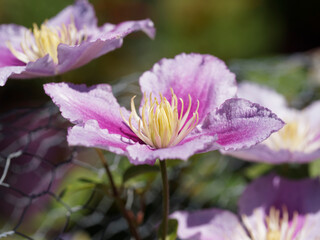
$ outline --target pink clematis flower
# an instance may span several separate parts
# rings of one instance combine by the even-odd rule
[[[133,97],[131,101],[131,113],[119,105],[113,95],[109,85],[101,84],[89,88],[84,85],[76,85],[64,83],[51,83],[44,86],[45,91],[60,108],[62,115],[76,125],[68,131],[68,141],[70,145],[78,145],[101,148],[119,154],[126,155],[133,164],[154,164],[156,159],[187,159],[194,154],[219,149],[238,149],[251,146],[265,139],[273,132],[278,130],[283,126],[283,122],[267,109],[243,99],[234,98],[237,91],[235,75],[228,70],[224,62],[213,56],[197,54],[181,54],[172,59],[163,59],[150,70],[144,73],[140,79],[141,90],[144,96],[140,106],[140,114],[137,113]]]
[[[238,96],[248,99],[272,110],[282,119],[287,123],[279,132],[273,134],[266,140],[250,149],[237,151],[223,151],[223,153],[247,160],[261,162],[276,164],[287,163],[303,163],[312,161],[318,159],[320,156],[320,101],[315,102],[303,110],[299,110],[288,107],[286,101],[283,96],[268,88],[252,83],[243,83],[239,85]]]
[[[216,209],[209,209],[192,212],[180,211],[173,213],[171,217],[177,219],[179,223],[178,231],[178,235],[181,240],[268,240],[316,240],[320,238],[320,184],[319,179],[309,179],[297,181],[289,180],[273,175],[260,178],[249,185],[242,195],[239,201],[239,217],[235,214],[229,211]]]
[[[144,20],[123,22],[117,25],[107,23],[100,27],[97,26],[97,21],[93,7],[89,4],[87,0],[77,0],[74,5],[67,7],[55,17],[44,22],[39,28],[35,23],[32,30],[13,24],[8,24],[0,25],[0,86],[4,86],[8,78],[30,78],[57,75],[79,67],[102,55],[122,46],[123,38],[132,32],[141,30],[145,32],[149,37],[153,38],[155,34],[155,30],[152,21],[148,19]]]

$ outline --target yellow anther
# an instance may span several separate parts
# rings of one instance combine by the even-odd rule
[[[67,25],[63,24],[59,27],[54,27],[48,26],[46,22],[39,27],[35,24],[33,24],[33,30],[27,30],[25,33],[24,38],[20,44],[20,49],[16,49],[10,41],[6,42],[6,44],[9,49],[16,58],[25,63],[32,62],[49,54],[49,55],[56,64],[58,64],[58,54],[57,50],[59,44],[66,44],[70,46],[75,46],[86,40],[86,34],[81,31],[78,31],[72,18],[71,23]]]
[[[262,142],[268,146],[268,147],[277,151],[282,149],[286,149],[292,151],[299,151],[308,153],[314,151],[320,147],[320,141],[314,141],[318,132],[311,129],[309,123],[306,119],[301,116],[296,116],[291,118],[281,130],[272,134],[266,141]]]
[[[178,111],[178,102],[177,97],[171,88],[172,97],[171,104],[168,101],[161,93],[160,96],[160,104],[156,98],[153,99],[151,93],[148,98],[145,92],[144,97],[144,103],[142,107],[142,111],[141,118],[139,117],[135,108],[134,100],[135,96],[131,99],[131,113],[128,121],[126,120],[120,111],[121,114],[124,121],[137,136],[144,142],[154,148],[162,148],[174,146],[178,144],[182,140],[195,128],[198,123],[199,117],[198,113],[199,101],[197,101],[197,107],[191,118],[187,121],[191,108],[192,102],[190,94],[189,97],[189,103],[187,111],[183,114],[183,100],[180,99],[181,104],[180,117]],[[136,121],[133,123],[133,119]]]
[[[296,212],[294,212],[292,217],[290,220],[288,210],[284,205],[281,210],[277,209],[273,206],[269,209],[269,215],[265,216],[260,210],[256,209],[253,211],[253,215],[250,217],[255,219],[255,223],[253,225],[246,215],[243,215],[242,218],[243,222],[247,229],[252,240],[258,240],[262,239],[267,240],[292,240],[295,233],[296,234],[295,238],[297,240],[304,240],[303,236],[301,235],[301,231],[305,230],[304,225],[298,226],[299,214]],[[296,231],[299,229],[299,232]]]

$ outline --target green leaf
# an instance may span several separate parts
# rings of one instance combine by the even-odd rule
[[[168,222],[168,229],[165,240],[176,240],[177,238],[178,221],[175,219],[169,219]],[[162,240],[162,224],[161,224],[158,231],[158,239],[161,240]]]
[[[261,176],[272,169],[273,166],[269,164],[261,163],[257,164],[254,164],[246,169],[245,172],[245,176],[252,180],[257,178]]]
[[[131,179],[141,175],[143,174],[150,173],[155,173],[159,172],[159,167],[157,166],[143,165],[140,165],[136,166],[132,166],[128,168],[125,172],[123,176],[123,181],[124,183]]]
[[[315,177],[320,176],[320,159],[319,159],[315,161],[314,161],[309,164],[309,173],[310,177]]]

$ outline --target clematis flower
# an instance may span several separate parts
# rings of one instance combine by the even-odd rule
[[[306,108],[302,110],[293,109],[288,107],[285,98],[271,89],[252,83],[243,83],[239,85],[238,96],[248,99],[272,110],[282,119],[286,122],[286,125],[278,132],[271,135],[268,139],[257,145],[247,150],[233,151],[223,152],[246,160],[264,162],[275,164],[286,163],[290,162],[301,163],[309,162],[318,159],[320,156],[320,101],[316,101]]]
[[[140,114],[137,113],[133,97],[131,101],[131,112],[120,106],[112,94],[110,85],[102,84],[90,87],[65,83],[51,83],[44,86],[45,91],[60,108],[62,115],[76,125],[69,130],[68,137],[69,144],[105,149],[118,154],[126,155],[133,164],[153,164],[156,159],[164,160],[177,158],[185,160],[195,153],[204,152],[219,149],[237,149],[251,146],[265,139],[273,132],[278,130],[283,126],[283,122],[270,111],[258,105],[243,99],[234,98],[237,88],[234,74],[230,72],[222,61],[215,57],[209,55],[193,54],[181,54],[172,59],[163,59],[140,77],[140,84],[143,97],[140,107]]]
[[[13,24],[8,24],[0,25],[0,86],[4,86],[8,78],[28,78],[50,76],[60,74],[79,67],[86,64],[96,58],[117,48],[121,47],[124,37],[133,32],[141,30],[145,32],[149,37],[153,38],[156,33],[151,20],[129,21],[115,25],[107,23],[100,27],[97,26],[97,21],[93,7],[89,4],[87,0],[77,0],[75,4],[66,8],[55,17],[38,26],[35,23],[32,30]]]
[[[319,179],[309,179],[297,181],[289,180],[273,175],[260,178],[249,185],[242,195],[239,201],[239,217],[235,214],[228,211],[216,209],[209,209],[192,212],[182,211],[173,213],[171,217],[177,219],[179,223],[178,231],[178,235],[181,240],[191,239],[196,240],[269,240],[316,240],[320,238],[320,184]]]

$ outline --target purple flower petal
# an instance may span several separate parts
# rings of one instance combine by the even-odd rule
[[[320,101],[315,102],[311,105],[301,111],[287,107],[284,97],[269,89],[256,84],[246,83],[240,85],[238,95],[250,99],[270,108],[272,110],[287,122],[290,126],[279,135],[277,132],[264,142],[247,150],[222,152],[227,154],[250,161],[265,162],[275,164],[290,162],[304,163],[312,161],[320,157]],[[288,139],[291,139],[291,143]]]
[[[250,216],[255,208],[261,208],[268,210],[271,205],[281,209],[284,204],[290,213],[297,211],[301,214],[316,213],[320,212],[320,183],[319,179],[292,180],[288,180],[274,175],[268,175],[268,176],[260,178],[249,185],[239,199],[239,213]]]
[[[63,10],[56,16],[48,20],[48,25],[51,26],[60,26],[63,24],[68,25],[70,24],[73,19],[74,23],[77,28],[77,29],[81,29],[85,27],[89,29],[97,26],[97,20],[96,18],[94,9],[92,5],[86,0],[77,0],[74,5],[71,5],[67,7]]]
[[[75,124],[83,124],[90,120],[96,120],[101,129],[108,129],[110,134],[116,134],[128,136],[133,134],[123,121],[120,112],[120,107],[113,95],[110,86],[106,84],[102,84],[87,88],[85,85],[78,85],[62,83],[51,83],[43,85],[45,91],[59,107],[63,117],[68,119]],[[125,108],[121,108],[123,113],[128,119],[129,113]]]
[[[186,160],[190,157],[196,153],[203,152],[207,150],[210,146],[210,149],[218,149],[218,145],[214,143],[217,140],[216,136],[197,135],[193,135],[195,136],[190,136],[185,139],[179,144],[175,146],[167,148],[154,149],[145,144],[136,143],[127,147],[128,157],[131,163],[136,165],[143,164],[154,164],[157,158],[161,160],[172,159],[177,159]]]
[[[76,68],[84,65],[94,59],[100,56],[116,49],[122,46],[123,40],[124,37],[133,32],[142,30],[151,37],[154,37],[155,31],[152,21],[148,19],[145,20],[124,22],[117,25],[113,25],[110,29],[102,28],[93,36],[91,36],[92,39],[77,46],[69,46],[64,44],[60,44],[58,48],[58,54],[59,64],[57,67],[57,72],[62,73]]]
[[[25,71],[26,67],[24,66],[8,66],[6,67],[0,67],[0,86],[4,86],[8,78],[13,75],[18,75],[23,72]]]
[[[296,152],[292,152],[288,150],[284,149],[277,151],[271,149],[264,144],[259,144],[257,145],[245,150],[229,151],[222,151],[223,154],[227,154],[242,159],[255,162],[263,162],[271,164],[295,163],[306,163],[314,160],[320,158],[320,150],[315,151],[310,153]]]
[[[316,101],[304,109],[303,108],[303,112],[302,112],[306,119],[308,119],[308,123],[311,130],[312,128],[312,131],[316,131],[315,137],[314,141],[319,141],[320,139],[320,101]]]
[[[247,219],[246,225],[250,226],[251,233],[255,236],[259,236],[258,234],[257,221],[264,223],[265,216],[269,214],[269,208],[274,207],[281,210],[284,205],[287,209],[291,219],[295,211],[299,214],[298,227],[295,227],[295,229],[302,232],[307,231],[308,236],[315,236],[320,237],[319,229],[320,225],[320,183],[319,179],[308,179],[296,181],[292,180],[288,180],[274,175],[270,175],[265,177],[260,178],[249,185],[240,198],[239,203],[239,215],[245,215]],[[300,238],[305,239],[315,240],[317,238]]]
[[[0,47],[5,47],[6,49],[6,44],[8,41],[12,43],[12,45],[16,47],[20,47],[20,43],[21,41],[24,37],[25,31],[28,29],[24,27],[14,24],[2,24],[4,25],[0,25]],[[1,51],[0,53],[1,55]]]
[[[287,107],[287,103],[285,98],[281,95],[272,89],[268,88],[269,87],[259,85],[255,83],[249,82],[243,82],[238,85],[238,90],[237,95],[239,98],[243,98],[267,108],[273,110],[276,114],[280,114],[283,109]]]
[[[146,92],[147,94],[151,93],[155,96],[159,96],[159,92],[171,102],[171,88],[173,89],[178,98],[182,98],[187,107],[189,103],[188,94],[191,94],[192,102],[191,113],[195,111],[197,106],[197,99],[201,103],[198,111],[199,115],[199,122],[202,122],[203,118],[211,111],[222,104],[227,99],[234,97],[236,93],[236,88],[235,75],[229,71],[224,62],[217,58],[210,55],[192,54],[183,54],[178,55],[173,59],[163,59],[158,63],[153,66],[152,70],[145,72],[140,78],[140,84],[142,93]]]
[[[125,155],[126,148],[130,142],[130,140],[118,134],[110,134],[107,129],[101,129],[98,124],[96,120],[88,120],[84,126],[77,125],[69,129],[67,140],[68,140],[69,145],[74,146],[79,146],[92,147],[104,149],[113,152],[117,154]]]
[[[182,240],[225,240],[229,239],[246,240],[250,240],[247,236],[245,231],[242,226],[237,216],[231,212],[225,210],[213,209],[206,209],[193,212],[179,211],[172,214],[170,218],[174,218],[178,220],[178,237]]]
[[[284,124],[278,117],[269,110],[259,105],[243,99],[229,99],[222,104],[220,108],[208,115],[202,126],[203,130],[208,132],[210,134],[218,134],[218,139],[217,143],[221,145],[224,150],[233,150],[243,148],[247,148],[256,144],[264,140],[272,133],[280,129]]]
[[[126,21],[119,24],[114,25],[114,24],[107,23],[103,26],[99,28],[99,37],[103,40],[117,38],[121,37],[122,38],[129,34],[133,32],[139,31],[143,31],[146,34],[151,38],[153,39],[155,36],[155,30],[153,22],[149,19],[144,19],[146,20],[134,21]]]
[[[0,69],[7,66],[11,67],[16,66],[25,66],[26,64],[17,59],[10,51],[7,47],[0,47]]]
[[[6,42],[9,41],[15,50],[24,54],[20,46],[22,41],[25,41],[25,36],[26,28],[12,24],[6,25],[0,25],[0,73],[2,72],[0,79],[0,86],[4,85],[8,77],[17,78],[29,78],[43,76],[54,76],[74,69],[80,67],[94,59],[113,50],[122,46],[123,38],[129,34],[136,31],[144,31],[149,37],[153,38],[155,34],[155,30],[152,21],[148,19],[137,21],[128,21],[116,25],[110,24],[106,24],[101,27],[97,27],[97,20],[92,5],[86,0],[77,0],[75,4],[66,8],[55,17],[49,20],[47,24],[53,27],[57,27],[61,28],[63,24],[68,26],[70,23],[74,23],[79,32],[83,32],[86,36],[84,40],[79,44],[71,45],[60,43],[57,49],[57,58],[55,62],[47,55],[34,61],[35,57],[30,57],[30,54],[22,55],[24,63],[17,59],[6,46]],[[27,65],[26,69],[20,68],[13,68],[13,66],[24,66]],[[26,45],[30,45],[28,42]]]

